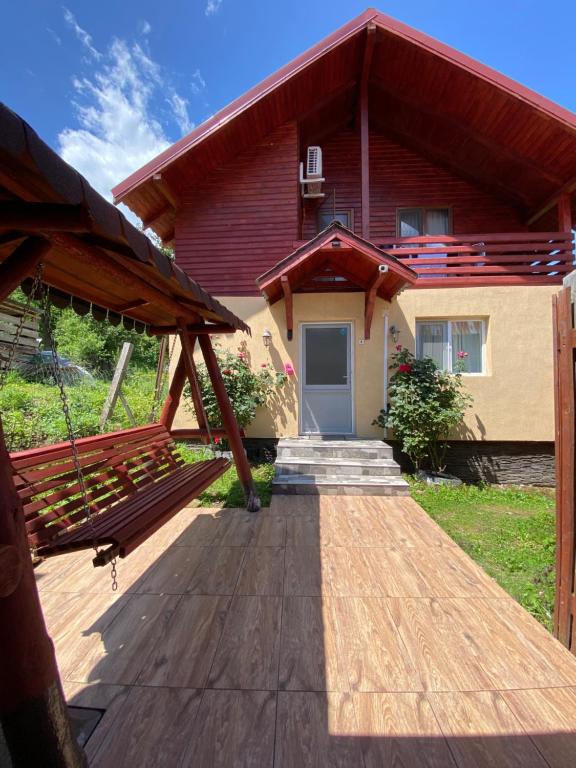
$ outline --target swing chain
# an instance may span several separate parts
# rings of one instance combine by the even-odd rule
[[[112,587],[112,591],[117,591],[118,587],[117,577],[116,560],[116,556],[111,561],[111,571]]]

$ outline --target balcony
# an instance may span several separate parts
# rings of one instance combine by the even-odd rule
[[[569,232],[523,232],[490,234],[440,235],[421,237],[397,238],[376,244],[385,253],[398,259],[400,263],[413,269],[419,276],[412,288],[500,285],[552,285],[561,283],[563,276],[574,269],[573,234]]]

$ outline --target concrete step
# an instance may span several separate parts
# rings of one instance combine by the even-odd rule
[[[273,492],[279,494],[334,495],[393,496],[408,496],[410,492],[408,483],[402,477],[376,477],[348,475],[344,476],[332,475],[290,475],[278,475],[273,481]]]
[[[308,457],[297,456],[299,457],[284,457],[277,459],[275,466],[277,475],[291,475],[295,474],[306,475],[338,475],[367,476],[382,477],[399,476],[401,472],[399,465],[391,458],[380,459],[362,458],[355,459],[318,456]]]
[[[354,439],[342,440],[326,440],[314,438],[285,438],[278,441],[277,449],[277,458],[279,462],[286,458],[314,458],[318,457],[327,458],[354,459],[362,460],[367,459],[392,459],[392,447],[382,441]]]

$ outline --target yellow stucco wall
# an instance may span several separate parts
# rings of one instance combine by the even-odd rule
[[[359,293],[327,294],[295,294],[294,299],[294,339],[289,342],[286,337],[283,300],[269,307],[263,298],[218,297],[222,302],[251,326],[252,338],[242,334],[217,338],[220,344],[237,350],[241,344],[254,368],[268,362],[281,371],[287,361],[293,364],[295,373],[268,409],[261,409],[246,434],[252,437],[291,436],[298,434],[298,395],[300,371],[300,323],[345,321],[353,323],[353,342],[356,433],[360,436],[381,436],[381,431],[370,425],[384,403],[384,372],[385,320],[400,330],[399,342],[414,351],[416,319],[443,318],[449,319],[484,318],[486,322],[486,375],[466,377],[466,384],[475,401],[466,418],[466,428],[460,436],[464,439],[535,441],[553,441],[553,392],[551,298],[558,287],[514,287],[405,290],[390,303],[377,299],[370,341],[363,342],[364,320],[364,295]],[[181,427],[192,424],[190,414],[181,408],[174,426]],[[266,327],[272,334],[270,347],[264,348],[261,334]],[[388,353],[393,352],[393,341],[387,333]]]

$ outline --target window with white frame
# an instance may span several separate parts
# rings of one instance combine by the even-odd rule
[[[436,362],[439,368],[449,371],[456,371],[460,362],[464,373],[475,374],[485,374],[484,352],[485,340],[485,321],[478,319],[467,319],[465,320],[432,320],[416,321],[416,354],[418,358],[430,357]]]

